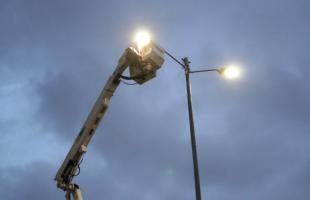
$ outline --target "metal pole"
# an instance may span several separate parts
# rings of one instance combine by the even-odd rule
[[[188,111],[189,116],[189,120],[191,139],[192,152],[193,162],[194,174],[195,184],[196,200],[201,200],[200,182],[199,175],[198,159],[196,147],[195,130],[194,125],[194,121],[192,107],[192,103],[190,79],[189,75],[190,73],[189,61],[187,57],[186,57],[182,59],[184,63],[185,68],[185,72],[187,91]]]

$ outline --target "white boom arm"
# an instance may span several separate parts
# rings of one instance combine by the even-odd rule
[[[66,193],[66,199],[70,200],[72,195],[74,200],[83,200],[81,190],[77,184],[72,183],[73,178],[76,174],[77,170],[80,171],[79,166],[82,156],[87,150],[88,145],[107,109],[111,98],[113,95],[120,82],[120,78],[132,79],[137,83],[142,84],[156,76],[156,72],[162,65],[164,61],[163,55],[165,51],[154,43],[150,43],[148,46],[144,47],[144,51],[138,52],[132,47],[126,49],[126,50],[119,60],[118,64],[115,70],[108,80],[106,84],[91,111],[65,159],[62,164],[57,173],[55,179],[57,182],[57,186],[68,193]],[[122,76],[122,74],[129,66],[130,77]]]
[[[87,145],[88,145],[107,109],[109,104],[109,102],[120,82],[120,78],[122,74],[130,64],[133,60],[132,50],[127,48],[125,52],[119,60],[118,65],[113,73],[110,77],[93,107],[87,119],[74,142],[70,150],[58,171],[55,178],[57,182],[57,187],[61,188],[62,190],[67,191],[66,195],[66,199],[69,200],[72,193],[74,200],[82,200],[83,198],[79,186],[71,182],[77,171],[79,167],[80,162],[83,155],[87,150]]]

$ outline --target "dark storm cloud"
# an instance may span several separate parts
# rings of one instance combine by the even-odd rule
[[[62,198],[61,194],[57,194],[53,182],[50,181],[54,175],[53,167],[49,163],[43,162],[36,162],[25,166],[14,167],[0,168],[0,179],[2,183],[0,191],[0,198],[2,199],[11,200],[24,198],[29,199],[48,199]]]
[[[128,34],[137,23],[154,24],[155,35],[163,35],[159,39],[179,57],[187,54],[193,62],[193,66],[221,65],[228,59],[240,60],[246,70],[244,78],[240,83],[226,83],[214,75],[198,75],[192,77],[193,93],[203,197],[215,199],[308,199],[309,173],[309,108],[309,89],[307,76],[309,59],[309,29],[306,24],[309,17],[307,1],[271,1],[266,2],[234,1],[178,3],[177,9],[175,2],[161,3],[116,2],[112,3],[86,3],[81,0],[77,3],[57,1],[50,2],[34,1],[23,3],[11,2],[3,3],[1,25],[6,31],[1,33],[0,62],[21,69],[26,62],[28,74],[42,72],[41,78],[32,77],[40,101],[36,120],[48,130],[55,133],[55,138],[60,138],[67,142],[73,141],[105,81],[112,72],[122,49],[127,45]],[[130,87],[121,85],[113,98],[109,109],[91,144],[92,148],[86,155],[81,174],[76,181],[81,185],[87,199],[194,199],[193,178],[183,75],[168,61],[156,79],[144,85]],[[24,168],[2,169],[0,177],[5,183],[0,195],[7,199],[20,199],[19,195],[33,199],[62,198],[63,192],[56,190],[52,178],[58,167],[35,163]],[[12,188],[25,186],[20,193],[14,193]],[[32,187],[26,182],[36,174]],[[11,174],[17,174],[19,178],[10,180]],[[105,168],[99,165],[101,161],[107,164]],[[18,63],[15,58],[23,58]],[[15,50],[22,50],[19,55]]]

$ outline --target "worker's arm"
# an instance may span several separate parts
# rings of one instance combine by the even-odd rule
[[[70,190],[70,187],[72,187],[72,179],[76,173],[79,166],[78,166],[84,153],[86,152],[88,145],[107,109],[109,104],[109,102],[120,82],[120,77],[133,60],[132,61],[133,56],[129,54],[133,53],[130,49],[126,49],[125,53],[122,55],[114,72],[110,77],[107,82],[96,102],[91,111],[87,119],[74,142],[70,150],[61,166],[58,171],[55,178],[58,187],[64,190]]]

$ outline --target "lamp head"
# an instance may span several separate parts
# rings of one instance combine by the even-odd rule
[[[242,70],[238,67],[236,66],[229,66],[227,67],[221,68],[219,69],[219,73],[225,77],[225,78],[233,80],[236,79],[240,78],[242,74]]]
[[[138,51],[141,52],[143,48],[149,44],[150,44],[151,40],[151,36],[150,33],[149,33],[145,30],[141,30],[137,31],[134,37],[134,43],[136,44],[137,48]]]
[[[130,48],[138,57],[139,58],[137,62],[135,62],[129,66],[129,69],[130,75],[137,83],[142,84],[147,81],[155,77],[156,75],[156,71],[161,67],[164,62],[164,50],[153,42],[151,39],[151,36],[147,31],[143,30],[139,30],[135,35],[133,43],[131,47]]]

